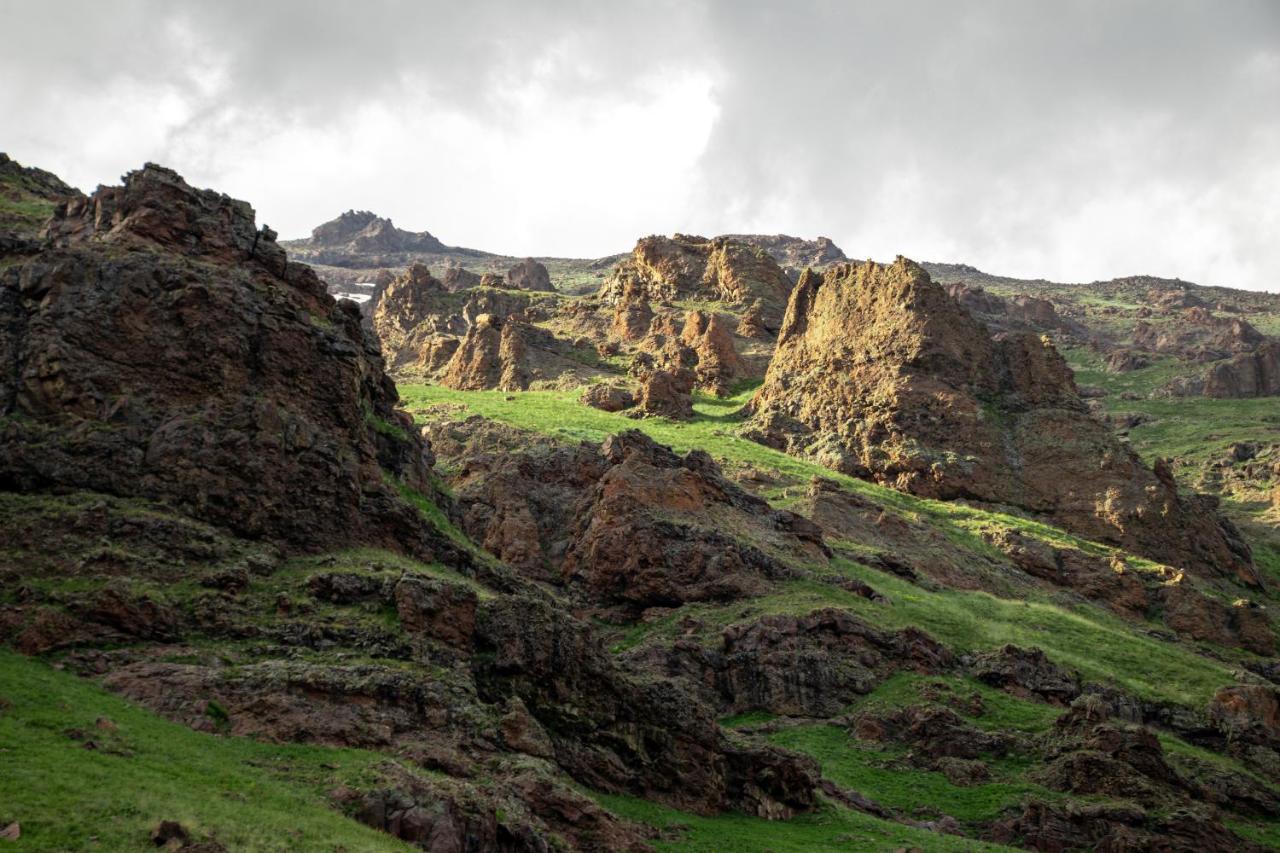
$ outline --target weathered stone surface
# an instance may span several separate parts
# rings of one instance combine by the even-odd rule
[[[629,390],[612,385],[602,383],[588,387],[582,394],[581,401],[586,405],[608,412],[618,412],[629,408],[636,404],[634,396]]]
[[[636,657],[665,676],[685,678],[721,716],[762,709],[776,714],[811,717],[833,716],[897,671],[938,672],[950,668],[956,662],[949,651],[915,628],[897,632],[879,631],[845,610],[824,609],[802,616],[769,616],[724,630],[718,643],[709,647],[694,639],[676,641],[670,648],[649,647]]]
[[[526,357],[528,349],[525,338],[526,333],[520,324],[510,319],[503,320],[491,315],[479,315],[444,368],[440,381],[443,385],[460,390],[498,389],[507,391],[522,390],[528,387],[529,379]]]
[[[1270,340],[1257,347],[1254,351],[1238,355],[1225,362],[1214,365],[1207,372],[1204,383],[1204,396],[1216,398],[1247,398],[1280,395],[1280,341]]]
[[[628,289],[650,300],[706,299],[745,303],[761,300],[766,324],[775,328],[781,317],[792,282],[765,250],[725,237],[710,239],[678,234],[670,238],[655,236],[640,240],[631,254],[618,265],[602,285],[598,295],[607,303],[616,303]]]
[[[72,198],[59,208],[47,228],[48,248],[0,271],[0,414],[0,479],[9,489],[80,488],[113,494],[166,498],[177,507],[246,535],[273,538],[293,549],[308,550],[364,542],[429,553],[435,536],[383,477],[384,468],[418,489],[429,490],[427,452],[396,405],[397,394],[351,303],[335,303],[308,267],[288,264],[270,229],[256,227],[251,206],[218,193],[190,188],[174,171],[151,165],[126,176],[123,187],[101,187],[92,198]]]
[[[527,258],[511,267],[507,273],[506,282],[509,287],[520,290],[539,291],[549,292],[555,290],[546,267],[541,263],[531,258]]]
[[[826,561],[826,552],[819,528],[798,515],[775,509],[727,480],[708,456],[697,451],[681,457],[635,430],[617,435],[598,447],[542,445],[518,434],[510,436],[510,450],[500,428],[476,419],[465,424],[432,429],[432,441],[462,473],[452,483],[461,511],[463,528],[477,541],[528,575],[564,583],[595,605],[633,617],[646,608],[754,595],[768,588],[770,581],[792,575],[785,561]]]
[[[814,807],[817,772],[811,760],[770,748],[733,746],[720,731],[712,711],[670,681],[633,678],[622,673],[587,625],[560,613],[544,602],[507,598],[483,609],[478,635],[480,646],[493,660],[479,675],[482,691],[516,695],[546,730],[555,746],[556,761],[584,784],[605,791],[628,791],[702,813],[730,807],[777,819]]]
[[[721,396],[727,394],[734,380],[745,373],[745,365],[735,347],[731,331],[721,316],[713,312],[696,310],[688,312],[680,337],[681,343],[694,351],[697,360],[694,370],[698,385]]]
[[[1181,498],[1171,477],[1146,469],[1135,454],[1090,415],[1077,393],[1070,369],[1048,342],[1026,334],[994,339],[915,263],[901,258],[891,265],[866,264],[833,266],[823,277],[807,272],[794,290],[766,380],[752,401],[748,434],[767,444],[810,457],[842,472],[869,478],[917,494],[946,499],[965,498],[1014,505],[1045,516],[1073,531],[1211,576],[1233,576],[1253,585],[1258,583],[1248,547],[1233,526],[1204,503]]]

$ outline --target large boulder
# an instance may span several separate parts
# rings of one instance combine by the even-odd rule
[[[916,494],[943,499],[964,498],[1014,506],[1041,515],[1077,533],[1212,576],[1233,576],[1253,585],[1259,583],[1248,548],[1235,529],[1204,501],[1181,498],[1166,466],[1154,472],[1087,411],[1077,392],[1070,369],[1048,341],[1026,333],[995,338],[912,261],[900,257],[894,264],[841,264],[820,275],[807,271],[793,292],[765,382],[752,400],[748,434],[766,444],[809,457],[845,473],[871,479]]]
[[[1213,365],[1206,374],[1204,385],[1204,396],[1219,398],[1247,398],[1280,395],[1280,340],[1273,339],[1262,344],[1253,351],[1237,355],[1226,361]]]
[[[555,290],[546,267],[541,263],[530,257],[510,267],[507,274],[507,283],[509,287],[521,290],[551,292]]]
[[[251,206],[216,192],[191,188],[172,170],[150,164],[125,176],[122,187],[101,187],[91,198],[73,197],[55,210],[42,251],[0,265],[0,485],[22,491],[69,488],[164,500],[183,511],[249,536],[271,539],[299,551],[365,542],[430,553],[433,536],[383,472],[427,490],[429,457],[408,416],[397,409],[397,394],[352,302],[335,303],[309,267],[289,263],[269,227],[257,228]]]

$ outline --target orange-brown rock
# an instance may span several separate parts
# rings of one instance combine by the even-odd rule
[[[706,299],[747,304],[761,300],[766,326],[775,328],[782,315],[791,284],[785,273],[764,249],[724,237],[710,239],[678,234],[671,237],[652,236],[640,240],[631,254],[615,267],[600,289],[599,296],[607,302],[616,304],[630,288],[652,300]]]
[[[1216,398],[1247,398],[1280,395],[1280,340],[1269,340],[1250,352],[1241,354],[1211,367],[1206,374],[1204,385],[1204,396]]]
[[[441,282],[447,290],[454,292],[479,286],[481,282],[481,276],[460,266],[451,264],[446,267],[441,277]]]
[[[510,267],[506,277],[507,286],[515,289],[533,291],[554,291],[547,268],[541,263],[530,257]]]
[[[440,380],[443,385],[459,390],[497,389],[506,391],[523,390],[528,387],[527,347],[521,325],[513,320],[501,320],[491,315],[479,315],[446,365]]]
[[[624,342],[636,342],[644,338],[648,333],[654,314],[642,287],[633,281],[628,283],[615,305],[612,326],[613,335]]]
[[[732,334],[723,319],[717,313],[697,310],[688,312],[680,337],[681,342],[696,352],[697,362],[694,369],[698,385],[720,396],[727,394],[733,381],[744,373],[745,366],[735,347]]]
[[[427,266],[415,263],[385,286],[373,314],[373,329],[393,367],[405,362],[422,347],[422,323],[436,310],[439,303],[438,296],[447,292],[446,285],[436,278]],[[425,332],[432,334],[442,331],[434,325]]]
[[[639,372],[639,385],[636,395],[637,408],[641,413],[679,420],[689,420],[692,416],[692,393],[696,378],[692,370],[685,367],[674,367],[669,369],[659,368],[646,369]]]
[[[743,338],[756,339],[761,339],[769,336],[763,325],[763,302],[757,299],[748,308],[739,319],[737,334]]]
[[[586,405],[608,412],[618,412],[629,408],[635,404],[634,394],[624,388],[604,383],[600,383],[589,387],[584,390],[580,399]]]
[[[945,499],[965,498],[1016,506],[1047,517],[1079,534],[1124,546],[1181,568],[1258,583],[1248,547],[1237,533],[1205,500],[1180,498],[1171,476],[1151,471],[1101,423],[1090,417],[1076,390],[1070,369],[1048,342],[1026,334],[994,339],[914,262],[901,258],[889,266],[869,263],[833,266],[822,276],[806,272],[793,293],[766,380],[752,401],[749,434],[767,444],[815,459],[835,469],[921,495]]]

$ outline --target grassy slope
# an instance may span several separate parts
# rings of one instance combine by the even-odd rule
[[[894,851],[916,848],[927,851],[995,851],[1012,849],[964,838],[939,834],[879,819],[848,809],[829,807],[782,822],[772,822],[739,814],[705,817],[685,813],[633,797],[603,795],[598,797],[601,803],[618,815],[665,829],[664,838],[653,845],[659,850],[686,851],[693,853],[751,853],[806,853],[822,851]]]
[[[148,833],[161,820],[178,820],[198,838],[214,838],[229,849],[273,851],[322,850],[399,850],[411,848],[343,816],[328,805],[324,794],[338,785],[370,782],[385,756],[351,749],[266,744],[199,733],[157,717],[87,682],[0,648],[0,826],[11,820],[21,823],[22,839],[16,850],[153,850]],[[66,733],[76,728],[100,746],[91,750]],[[119,726],[115,731],[97,729],[94,723],[103,716]]]
[[[1190,645],[1157,639],[1097,607],[1072,600],[1008,600],[977,592],[930,590],[848,560],[837,561],[838,570],[860,577],[888,596],[893,606],[885,607],[822,583],[802,581],[787,585],[777,594],[730,608],[702,605],[688,605],[680,611],[715,624],[736,621],[768,612],[806,612],[820,606],[845,606],[886,627],[918,625],[959,650],[990,650],[1007,643],[1040,646],[1057,662],[1079,668],[1088,678],[1117,684],[1145,697],[1199,705],[1207,701],[1217,687],[1234,682],[1230,663],[1198,654]],[[460,418],[472,412],[520,427],[569,439],[599,441],[611,433],[635,427],[681,451],[702,447],[731,469],[747,467],[777,472],[792,481],[762,493],[771,500],[785,502],[789,490],[815,476],[823,476],[884,506],[938,526],[951,538],[977,550],[988,547],[976,533],[986,525],[1011,525],[1030,535],[1091,550],[1107,550],[1048,526],[1017,517],[918,498],[841,475],[737,436],[737,413],[750,390],[725,400],[700,398],[693,422],[678,423],[656,418],[636,420],[586,407],[577,402],[577,392],[459,392],[433,386],[405,385],[399,387],[406,406],[419,412],[433,405]],[[675,630],[676,616],[671,616],[622,637],[621,649],[642,642],[647,631]]]

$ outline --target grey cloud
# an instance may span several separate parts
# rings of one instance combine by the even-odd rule
[[[1032,3],[1015,0],[896,2],[530,2],[205,3],[134,0],[112,3],[9,3],[6,18],[18,35],[0,57],[0,104],[29,160],[83,129],[41,119],[51,102],[88,93],[108,99],[128,85],[168,87],[187,105],[189,117],[144,151],[120,153],[126,165],[150,157],[216,164],[218,156],[255,157],[245,126],[263,135],[290,125],[331,133],[364,104],[435,106],[471,115],[480,125],[512,132],[504,98],[513,86],[537,74],[558,100],[636,102],[655,71],[713,77],[716,123],[683,203],[647,230],[772,228],[830,234],[855,254],[893,252],[974,262],[1002,271],[1070,278],[1144,271],[1189,277],[1232,276],[1212,283],[1271,288],[1280,253],[1269,231],[1278,214],[1267,188],[1280,188],[1280,5],[1264,0],[1220,4],[1163,0]],[[1203,250],[1159,237],[1178,227],[1217,242]],[[481,205],[505,193],[502,186],[481,186],[456,205]],[[620,250],[639,235],[619,231],[611,238]],[[404,164],[387,163],[387,192]]]

